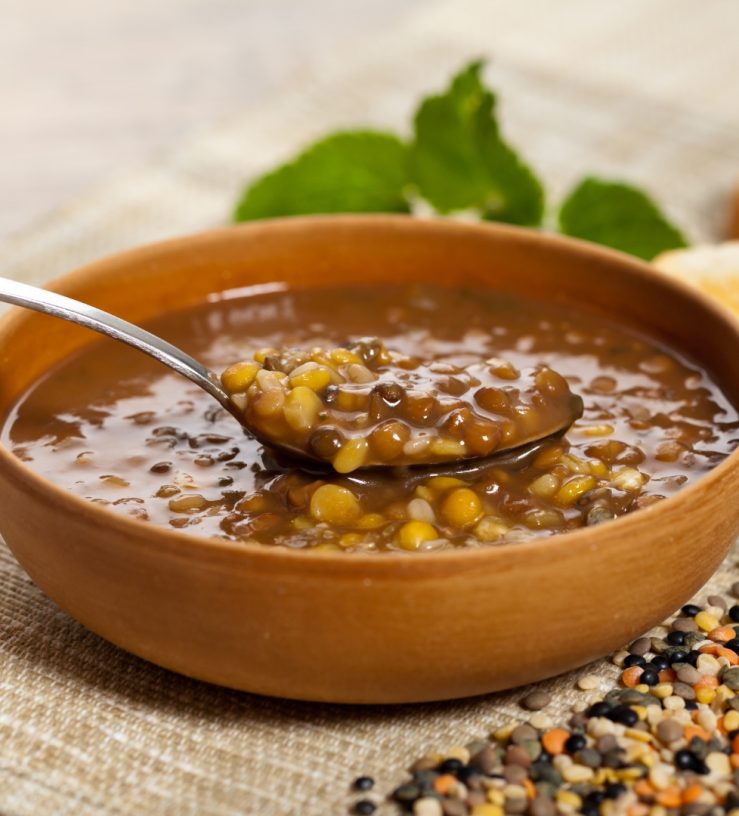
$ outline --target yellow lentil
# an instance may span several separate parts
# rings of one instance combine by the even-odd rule
[[[305,516],[297,516],[291,520],[291,525],[295,530],[300,531],[306,530],[311,528],[314,526],[314,522],[309,518]]]
[[[664,699],[672,695],[673,691],[673,685],[670,683],[660,683],[652,688],[652,694],[659,699]]]
[[[431,502],[436,498],[436,494],[432,490],[427,487],[423,485],[420,485],[415,488],[414,494],[418,497]]]
[[[258,363],[263,364],[268,356],[272,355],[277,353],[277,349],[271,348],[264,348],[259,350],[254,354],[254,358]]]
[[[409,550],[416,550],[425,542],[438,538],[438,533],[434,526],[427,522],[419,521],[411,521],[404,524],[398,532],[397,540],[398,544],[402,549]]]
[[[332,379],[331,372],[327,367],[312,363],[308,363],[296,369],[289,379],[291,387],[304,386],[309,388],[315,391],[319,391],[328,386]]]
[[[469,488],[456,488],[444,500],[441,507],[441,514],[446,522],[456,527],[465,527],[470,525],[480,518],[483,511],[482,504],[477,494]]]
[[[429,448],[432,453],[436,456],[445,457],[454,457],[458,458],[464,456],[466,452],[465,444],[461,441],[448,438],[440,438],[431,440]]]
[[[335,470],[340,473],[349,473],[361,467],[366,462],[369,445],[366,439],[360,437],[348,440],[342,447],[334,459],[332,464]]]
[[[376,529],[383,526],[387,523],[385,518],[383,515],[376,513],[370,513],[362,515],[357,521],[356,524],[356,528],[367,530],[372,529]]]
[[[653,768],[657,762],[657,758],[643,742],[637,744],[631,752],[627,752],[627,756],[630,761],[637,761],[648,768]]]
[[[473,530],[474,534],[480,541],[487,542],[491,542],[499,540],[508,532],[510,528],[496,517],[488,516],[481,519],[475,526]]]
[[[341,486],[330,484],[320,485],[312,495],[310,503],[310,515],[317,521],[339,526],[350,525],[361,516],[361,507],[358,500],[350,490]]]
[[[490,803],[481,803],[483,804],[478,804],[473,807],[471,812],[471,816],[504,816],[504,810],[498,805]]]
[[[560,487],[560,481],[554,474],[543,474],[535,480],[529,485],[529,490],[535,495],[543,498],[547,498],[553,495]]]
[[[607,436],[614,433],[615,429],[613,425],[608,424],[604,424],[585,426],[578,426],[576,429],[577,433],[587,436],[597,437],[598,436]]]
[[[510,736],[515,728],[517,724],[515,723],[510,723],[497,729],[492,733],[496,741],[503,742],[507,740]]]
[[[486,795],[489,802],[496,805],[503,806],[505,802],[505,797],[502,790],[491,787],[488,790]]]
[[[339,388],[334,405],[340,410],[346,412],[351,412],[360,411],[364,404],[364,398],[362,394],[344,389]]]
[[[633,781],[640,778],[643,772],[641,768],[631,767],[615,771],[616,775],[619,780],[626,781]]]
[[[609,474],[608,467],[601,460],[589,460],[588,464],[591,474],[599,478],[603,479],[607,478]]]
[[[355,353],[348,349],[340,348],[335,348],[330,351],[329,356],[332,362],[340,365],[347,364],[359,364],[362,362],[360,357]]]
[[[541,509],[537,508],[527,512],[522,518],[527,527],[531,529],[553,529],[562,524],[563,520],[561,513],[553,509]]]
[[[232,365],[225,370],[221,376],[221,382],[224,388],[230,393],[236,393],[245,392],[254,380],[260,368],[259,362],[244,361]]]
[[[339,545],[343,548],[348,548],[355,547],[363,542],[365,538],[361,533],[344,533],[339,539]]]
[[[318,420],[322,405],[321,401],[314,391],[304,386],[297,386],[286,396],[283,409],[286,422],[292,429],[300,431],[307,431],[313,428]]]
[[[648,743],[652,741],[652,735],[648,732],[637,729],[627,728],[624,733],[625,736],[631,739],[635,740],[639,742]]]
[[[608,784],[616,782],[617,778],[613,769],[609,768],[599,768],[595,773],[593,781],[596,785]]]
[[[702,609],[695,617],[695,622],[702,631],[708,632],[716,628],[720,625],[720,621],[715,617]]]
[[[568,506],[574,504],[577,499],[585,493],[595,487],[597,483],[593,476],[574,476],[557,491],[554,497],[555,501],[564,506]]]
[[[563,454],[560,458],[560,463],[564,465],[572,473],[587,474],[589,471],[588,463],[572,454]]]
[[[578,808],[582,805],[582,800],[580,796],[573,792],[568,790],[559,790],[556,794],[556,799],[558,803],[569,806],[573,808]]]
[[[632,708],[637,714],[639,720],[644,721],[647,716],[647,710],[645,706],[639,705],[633,705]]]
[[[696,691],[696,698],[697,702],[710,705],[716,697],[716,693],[715,689],[709,688],[701,688]]]

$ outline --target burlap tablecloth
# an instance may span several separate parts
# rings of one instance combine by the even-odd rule
[[[490,79],[500,92],[506,132],[545,176],[554,200],[584,172],[630,179],[651,189],[695,241],[719,237],[728,190],[739,171],[739,4],[734,0],[626,0],[608,5],[587,0],[447,0],[435,3],[360,53],[328,55],[324,67],[263,107],[246,111],[138,172],[129,172],[0,246],[3,274],[37,283],[95,257],[131,245],[224,222],[241,182],[332,126],[368,123],[406,129],[416,95],[443,86],[452,72],[473,56],[491,55]],[[250,816],[323,815],[346,812],[348,782],[361,771],[376,776],[380,792],[401,781],[404,766],[426,749],[463,743],[522,713],[517,704],[523,691],[437,705],[368,708],[302,704],[256,697],[188,680],[131,657],[83,629],[40,593],[3,547],[0,551],[0,805],[3,814],[246,814]],[[549,713],[564,712],[576,696],[573,674],[540,685],[558,695]],[[739,578],[734,555],[711,583],[717,589]],[[614,668],[605,662],[590,668],[606,679],[614,678]]]

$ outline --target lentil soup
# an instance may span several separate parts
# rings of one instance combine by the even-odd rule
[[[207,536],[291,547],[370,552],[387,550],[416,551],[506,543],[596,524],[660,501],[722,461],[739,442],[739,416],[706,372],[663,344],[583,310],[488,291],[411,286],[276,291],[241,298],[219,298],[190,310],[162,316],[147,326],[218,371],[264,347],[338,347],[375,335],[396,353],[465,368],[491,357],[507,360],[519,372],[545,365],[562,375],[584,402],[584,414],[562,438],[546,440],[520,456],[435,471],[413,468],[340,474],[291,462],[245,434],[232,418],[196,387],[139,353],[110,341],[96,342],[52,371],[19,401],[3,430],[3,442],[41,474],[84,498],[146,521]],[[516,386],[513,381],[501,418],[515,406]]]

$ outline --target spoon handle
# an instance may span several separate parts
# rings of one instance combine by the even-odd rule
[[[210,394],[227,410],[234,415],[235,409],[227,394],[222,388],[215,374],[202,364],[175,346],[153,334],[131,323],[94,307],[53,292],[16,281],[0,277],[0,301],[30,309],[69,321],[106,335],[144,352],[190,380]]]

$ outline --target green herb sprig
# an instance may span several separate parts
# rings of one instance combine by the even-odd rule
[[[502,136],[496,113],[496,96],[482,81],[483,62],[475,60],[454,77],[445,92],[422,99],[413,119],[413,137],[408,142],[391,133],[371,130],[338,131],[319,140],[291,160],[250,183],[235,208],[234,219],[240,221],[290,215],[328,213],[412,213],[423,202],[438,214],[474,213],[480,219],[540,228],[546,215],[545,189],[534,171]],[[575,186],[556,210],[556,225],[563,234],[595,242],[650,260],[663,250],[687,246],[683,233],[669,222],[649,195],[627,184],[588,177]]]

